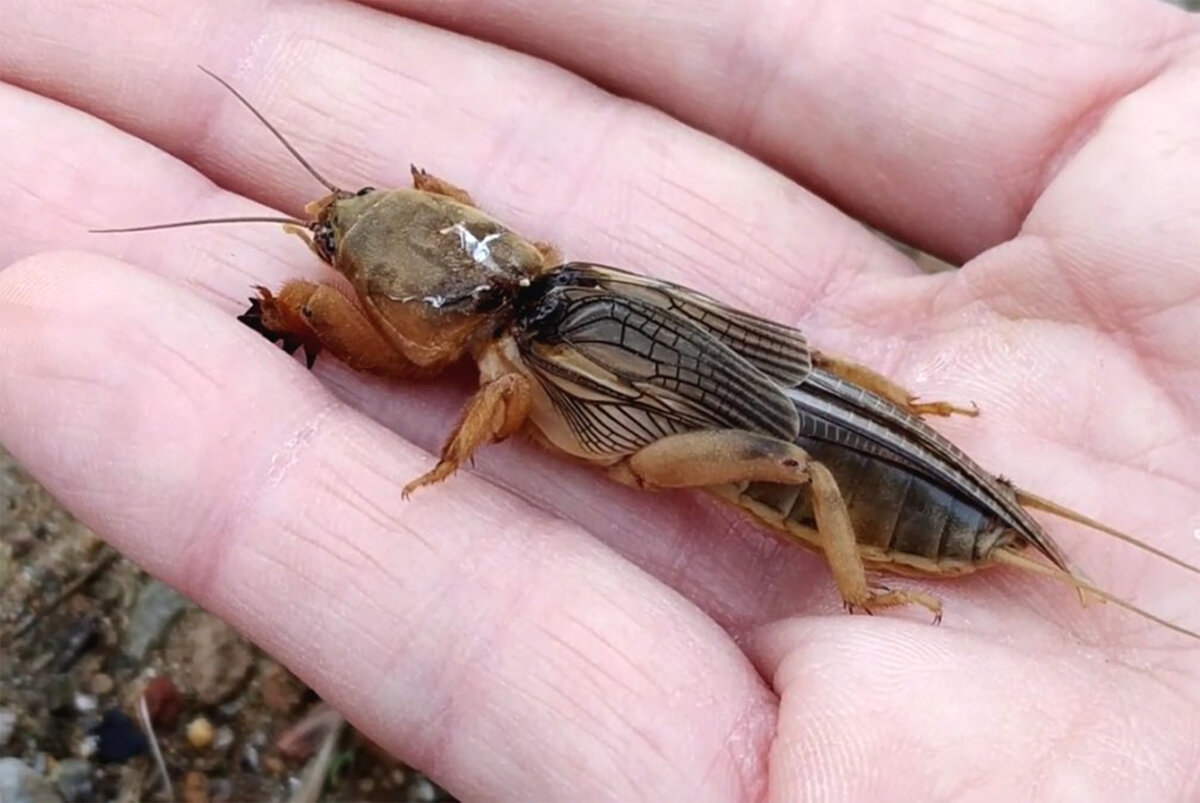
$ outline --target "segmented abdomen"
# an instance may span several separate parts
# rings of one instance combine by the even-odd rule
[[[844,444],[802,435],[795,440],[812,458],[826,466],[834,477],[845,501],[857,542],[863,549],[863,555],[869,562],[902,564],[922,573],[944,574],[969,571],[984,561],[993,549],[1013,540],[1013,532],[985,510],[927,478],[876,454],[865,453]],[[741,486],[738,502],[767,524],[785,529],[811,543],[816,525],[809,487],[756,482]]]

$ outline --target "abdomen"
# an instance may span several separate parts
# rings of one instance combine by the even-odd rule
[[[1011,531],[986,511],[930,479],[876,455],[865,454],[844,445],[802,435],[795,440],[812,458],[826,466],[834,477],[845,500],[855,536],[865,562],[917,574],[953,574],[969,572],[983,562],[994,548],[1012,541]],[[811,546],[819,547],[809,487],[754,482],[715,491],[717,495],[746,509],[759,520]]]

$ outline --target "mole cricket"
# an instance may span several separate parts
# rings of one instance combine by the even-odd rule
[[[1183,635],[1200,636],[1100,589],[1083,576],[1028,510],[1039,510],[1118,538],[1193,572],[1199,569],[1092,519],[1034,495],[986,471],[923,420],[928,415],[978,414],[945,402],[917,402],[912,394],[870,369],[811,347],[802,331],[742,311],[679,285],[588,262],[563,262],[552,246],[523,238],[481,210],[464,190],[414,167],[411,188],[342,190],[322,177],[253,105],[222,78],[204,69],[252,112],[329,194],[305,207],[308,220],[270,217],[219,218],[98,231],[107,233],[226,223],[272,222],[302,237],[318,257],[350,282],[353,298],[332,284],[290,280],[276,292],[261,286],[240,320],[292,353],[303,348],[309,366],[324,351],[358,371],[401,380],[432,379],[450,365],[469,359],[478,365],[480,386],[465,408],[432,469],[406,484],[402,496],[448,477],[481,446],[521,433],[547,448],[593,465],[618,481],[638,487],[699,489],[739,508],[783,539],[824,554],[846,610],[868,612],[904,605],[923,606],[940,622],[942,603],[927,592],[889,589],[868,580],[867,571],[913,576],[956,577],[997,563],[1057,578],[1087,597],[1103,599]]]

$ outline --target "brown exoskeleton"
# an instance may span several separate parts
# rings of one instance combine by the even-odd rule
[[[276,293],[262,287],[242,320],[292,351],[303,346],[310,364],[322,350],[358,370],[400,379],[427,378],[468,357],[479,366],[480,387],[467,406],[433,469],[408,483],[403,495],[448,477],[481,446],[521,432],[552,449],[602,468],[621,482],[649,488],[699,488],[737,506],[787,539],[824,553],[847,608],[868,611],[909,604],[922,605],[940,619],[941,603],[928,594],[871,585],[866,570],[930,576],[960,575],[997,562],[1061,578],[1077,588],[1194,638],[1200,635],[1150,614],[1094,586],[1080,575],[1026,508],[1040,509],[1119,537],[1194,571],[1198,570],[1119,532],[1032,495],[986,472],[922,420],[923,415],[976,414],[944,402],[916,403],[912,395],[869,369],[811,349],[800,331],[739,311],[687,288],[587,262],[561,263],[551,247],[519,236],[477,208],[467,193],[414,167],[412,189],[344,191],[324,180],[242,96],[220,79],[331,192],[307,207],[308,221],[254,217],[284,223],[351,284],[353,298],[331,284],[289,281]],[[184,225],[245,220],[188,221]]]

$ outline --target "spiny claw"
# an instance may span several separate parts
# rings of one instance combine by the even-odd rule
[[[910,410],[917,415],[933,415],[947,417],[955,414],[970,417],[977,417],[980,413],[980,409],[976,402],[972,401],[970,408],[959,407],[949,402],[919,402],[917,396],[909,396],[908,403]]]
[[[270,327],[265,320],[264,311],[275,303],[275,298],[268,288],[259,285],[254,287],[259,293],[259,297],[248,298],[250,303],[248,309],[236,319],[271,342],[278,344],[285,353],[292,355],[300,348],[304,348],[307,367],[311,370],[320,351],[318,347],[306,346],[301,338],[289,332],[276,330]]]
[[[454,473],[459,468],[457,464],[443,460],[438,463],[433,469],[406,484],[401,493],[402,500],[408,500],[414,491],[423,486],[432,484],[442,481]]]

